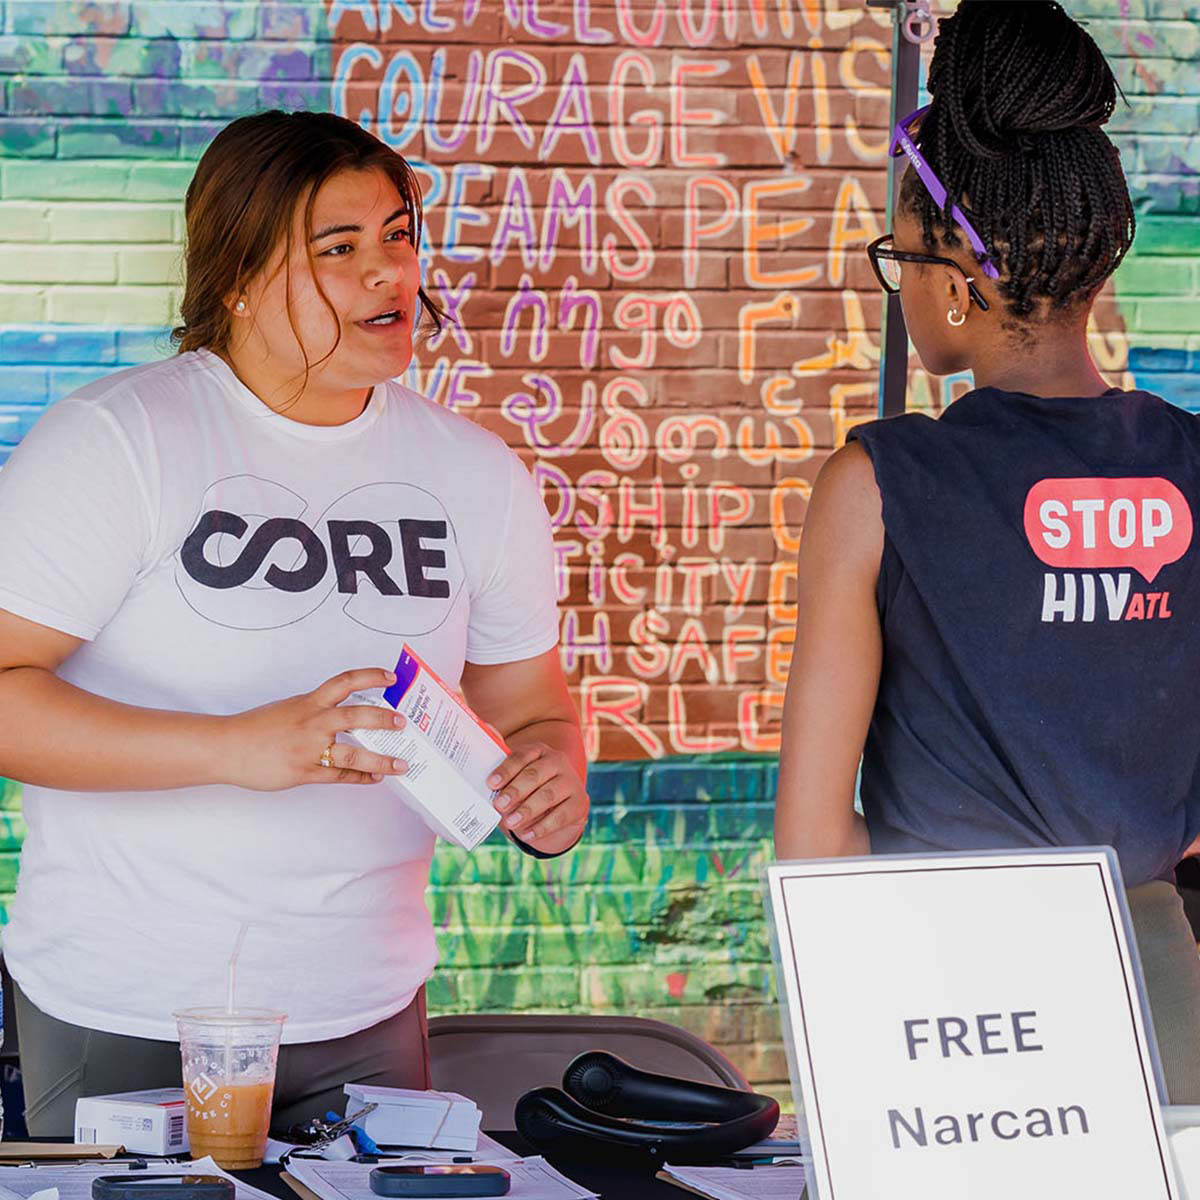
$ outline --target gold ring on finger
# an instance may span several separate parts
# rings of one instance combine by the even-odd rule
[[[319,761],[321,766],[328,768],[333,766],[332,758],[334,747],[334,743],[330,743],[326,748],[322,754]]]

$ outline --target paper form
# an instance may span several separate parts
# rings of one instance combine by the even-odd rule
[[[659,1178],[714,1200],[802,1200],[806,1193],[806,1173],[803,1165],[764,1165],[749,1169],[722,1167],[665,1166],[658,1174]]]
[[[380,1153],[378,1163],[373,1164],[419,1165],[423,1163],[435,1163],[450,1164],[466,1160],[497,1165],[517,1160],[521,1157],[484,1132],[480,1132],[475,1150],[423,1148],[389,1150]],[[348,1161],[351,1156],[328,1158],[322,1153],[305,1154],[302,1147],[298,1156],[288,1157],[289,1165],[301,1161]]]
[[[97,1176],[127,1173],[130,1162],[122,1160],[67,1165],[52,1163],[31,1168],[0,1166],[0,1200],[30,1200],[37,1192],[56,1188],[59,1200],[91,1200],[91,1183]],[[215,1175],[231,1180],[236,1186],[236,1200],[275,1200],[267,1193],[243,1183],[219,1168],[210,1157],[185,1163],[161,1162],[151,1158],[143,1160],[148,1166],[134,1174],[196,1175],[201,1174]]]
[[[370,1189],[369,1174],[375,1166],[386,1165],[387,1160],[381,1159],[379,1163],[357,1163],[291,1159],[288,1166],[288,1172],[323,1200],[380,1200]],[[476,1157],[475,1161],[503,1167],[511,1175],[511,1188],[508,1194],[511,1200],[596,1200],[597,1194],[578,1185],[559,1173],[540,1156],[508,1161],[489,1160]],[[408,1156],[402,1161],[410,1165],[417,1165],[417,1160]]]

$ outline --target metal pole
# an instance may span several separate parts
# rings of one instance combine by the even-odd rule
[[[881,333],[879,412],[884,418],[905,412],[908,368],[908,338],[898,295],[889,295],[886,300]],[[893,39],[890,129],[902,118],[916,109],[919,83],[920,43],[906,35],[906,23],[914,7],[904,0],[867,0],[868,7],[891,7],[893,18]],[[886,224],[889,225],[906,159],[888,158],[888,203]]]

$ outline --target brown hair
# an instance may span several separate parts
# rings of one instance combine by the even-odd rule
[[[304,200],[304,229],[311,234],[312,211],[319,188],[339,170],[379,169],[393,182],[406,203],[414,245],[420,246],[423,213],[421,194],[411,167],[401,155],[350,120],[328,113],[271,110],[236,119],[218,134],[203,154],[186,194],[185,288],[181,306],[182,323],[171,331],[179,353],[204,348],[220,353],[228,348],[233,320],[224,300],[242,290],[266,265],[280,243],[285,246],[285,269],[291,253],[293,215]],[[423,314],[440,330],[443,315],[421,287],[417,292]],[[321,299],[336,318],[336,309],[314,278]],[[305,385],[312,365],[305,354]],[[295,330],[289,302],[289,321]],[[335,352],[336,344],[320,362]]]

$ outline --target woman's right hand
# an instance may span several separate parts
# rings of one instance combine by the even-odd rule
[[[395,729],[404,727],[405,718],[389,709],[364,705],[340,706],[352,692],[389,687],[396,679],[391,671],[368,668],[344,672],[330,679],[312,691],[224,718],[222,760],[226,765],[223,782],[252,790],[273,791],[311,783],[376,783],[386,775],[404,774],[407,764],[350,744],[334,743],[337,734],[354,728]],[[332,766],[321,766],[322,754],[332,746]]]

